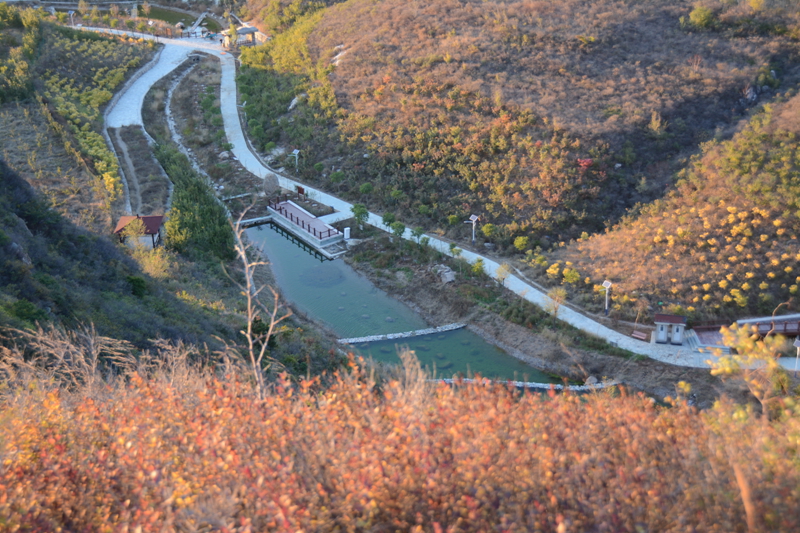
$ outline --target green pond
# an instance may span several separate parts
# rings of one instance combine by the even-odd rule
[[[342,338],[361,337],[423,329],[441,324],[430,325],[406,305],[383,292],[341,260],[325,260],[306,245],[279,228],[269,224],[245,229],[248,238],[268,259],[281,293],[297,310],[313,319],[323,322]],[[462,329],[444,333],[406,338],[401,340],[377,341],[359,344],[353,348],[360,354],[378,361],[398,363],[397,348],[407,347],[414,350],[421,363],[432,371],[436,369],[436,377],[451,377],[457,373],[465,376],[479,373],[485,377],[520,380],[545,383],[557,383],[561,381],[540,372],[516,359],[467,329]]]

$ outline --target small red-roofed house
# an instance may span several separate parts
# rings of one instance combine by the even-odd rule
[[[139,216],[126,215],[120,218],[113,233],[119,237],[121,243],[125,243],[125,235],[123,231],[129,224],[135,220],[141,220],[144,225],[144,237],[149,235],[153,248],[157,247],[161,241],[161,235],[160,231],[164,217],[163,215]]]

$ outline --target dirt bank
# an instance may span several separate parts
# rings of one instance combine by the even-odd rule
[[[353,261],[352,256],[347,258],[348,262],[383,290],[412,307],[434,326],[458,321],[466,322],[471,329],[510,354],[538,369],[579,380],[589,377],[617,379],[632,388],[661,398],[675,394],[675,384],[681,380],[690,383],[701,407],[708,407],[722,392],[739,399],[745,399],[740,387],[722,382],[707,370],[673,366],[649,359],[627,358],[590,351],[574,346],[567,333],[546,327],[537,333],[526,327],[510,322],[488,308],[464,297],[466,280],[457,275],[456,283],[443,284],[428,264],[405,263],[399,268],[389,269],[375,268],[368,262]],[[505,290],[502,298],[514,299],[518,297]],[[376,246],[368,241],[361,246]]]

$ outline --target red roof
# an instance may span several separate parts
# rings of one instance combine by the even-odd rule
[[[685,324],[687,320],[687,317],[678,315],[666,314],[654,314],[654,323],[681,324]]]
[[[145,229],[145,235],[154,235],[158,234],[164,217],[163,215],[143,216],[135,215],[137,216],[121,216],[113,233],[116,234],[120,233],[126,226],[134,220],[139,219],[144,223]]]

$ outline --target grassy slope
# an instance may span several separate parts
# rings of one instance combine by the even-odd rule
[[[72,327],[82,323],[94,323],[100,332],[142,345],[148,340],[159,337],[197,342],[214,342],[210,335],[234,336],[234,330],[210,312],[192,309],[192,304],[183,302],[141,271],[139,265],[105,236],[94,235],[70,223],[48,207],[21,178],[0,161],[0,202],[4,212],[0,225],[2,240],[2,262],[0,278],[0,321],[5,325],[24,326],[36,321],[60,323]],[[131,277],[143,279],[145,290],[139,296],[135,295]]]
[[[289,37],[292,28],[267,48],[277,50],[283,38],[301,50],[307,42],[309,52],[292,64],[270,52],[250,63],[271,66],[272,78],[294,87],[263,96],[268,109],[260,109],[250,90],[248,117],[266,117],[253,128],[260,142],[272,140],[305,147],[309,157],[303,177],[324,182],[331,171],[342,167],[348,177],[335,188],[345,194],[416,218],[427,226],[446,226],[447,216],[477,213],[503,228],[498,240],[507,246],[514,235],[565,237],[597,229],[635,202],[660,197],[676,167],[676,157],[690,153],[718,127],[730,124],[743,109],[739,103],[742,88],[760,78],[773,69],[787,76],[797,47],[769,25],[745,35],[730,24],[714,31],[689,31],[678,22],[692,10],[685,2],[567,2],[555,4],[516,1],[458,3],[445,0],[424,4],[386,0],[378,3],[354,0],[328,8],[314,28]],[[275,133],[275,119],[287,113],[282,101],[331,81],[337,106],[311,97]],[[328,137],[319,118],[325,115],[339,117]],[[334,54],[344,53],[330,77],[323,74]],[[370,180],[374,190],[364,194],[359,187]],[[324,163],[321,173],[310,168],[315,161]],[[360,157],[365,149],[372,155],[368,161]],[[298,74],[313,82],[292,80]]]
[[[616,295],[620,304],[635,292],[641,297],[678,304],[701,317],[712,315],[735,316],[750,313],[770,314],[776,305],[797,294],[800,281],[797,265],[800,260],[800,150],[800,95],[767,108],[730,141],[709,143],[681,176],[676,190],[664,199],[643,208],[641,214],[630,217],[607,233],[573,244],[555,257],[573,263],[583,276],[588,275],[597,283],[605,278],[614,280]]]

